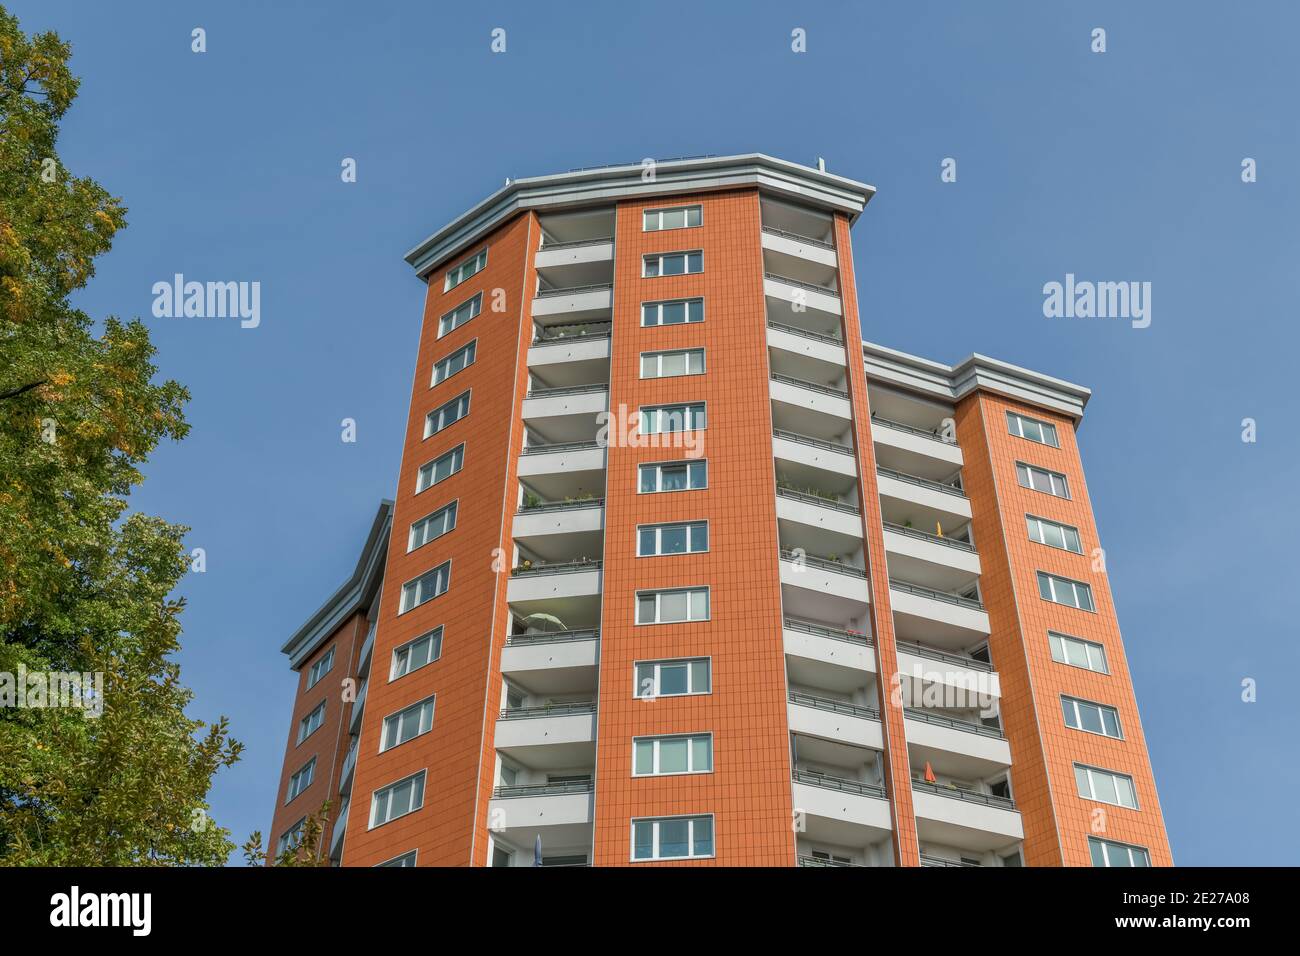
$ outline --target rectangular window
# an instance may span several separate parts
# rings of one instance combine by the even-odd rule
[[[1150,859],[1147,848],[1105,840],[1095,837],[1088,837],[1091,860],[1094,867],[1150,867]]]
[[[1088,611],[1095,611],[1090,585],[1040,571],[1037,573],[1040,596],[1046,600],[1063,605]]]
[[[1029,536],[1031,540],[1051,547],[1069,551],[1078,554],[1083,554],[1080,536],[1077,528],[1027,514],[1026,517]]]
[[[711,662],[709,658],[637,662],[634,667],[636,683],[634,696],[647,698],[704,694],[711,693]]]
[[[702,251],[694,251],[645,255],[643,259],[643,277],[654,277],[698,274],[702,272]]]
[[[642,303],[642,327],[649,327],[698,323],[704,320],[704,301],[701,297],[691,299],[649,302]]]
[[[331,647],[326,653],[312,665],[309,671],[306,689],[310,689],[326,674],[331,670],[334,660],[335,648]]]
[[[316,763],[316,759],[314,756],[309,762],[291,776],[285,803],[290,802],[305,790],[313,782]]]
[[[442,337],[471,320],[479,314],[481,310],[482,293],[478,293],[472,298],[441,317],[439,321],[438,338]]]
[[[634,776],[668,775],[712,772],[713,741],[710,734],[634,738]]]
[[[643,214],[643,232],[659,231],[684,228],[699,227],[702,223],[702,205],[692,205],[688,206],[660,209],[645,210]]]
[[[465,368],[474,363],[476,356],[476,347],[477,339],[469,343],[434,364],[432,373],[431,386],[435,386]]]
[[[1018,482],[1023,487],[1042,492],[1066,499],[1070,498],[1067,479],[1065,475],[1022,463],[1018,461],[1016,465]]]
[[[641,378],[645,379],[704,374],[705,368],[705,349],[693,349],[641,353]]]
[[[390,671],[390,681],[420,668],[440,658],[443,636],[443,627],[439,626],[414,640],[400,646],[394,650],[392,664]]]
[[[464,443],[454,449],[421,467],[418,472],[416,493],[417,494],[459,472],[463,466],[464,452]]]
[[[1065,723],[1069,728],[1123,740],[1117,710],[1112,707],[1062,695],[1061,700]]]
[[[714,856],[713,816],[703,816],[632,820],[632,857],[633,861],[646,860],[662,860],[710,857]]]
[[[445,279],[444,292],[448,291],[467,280],[485,268],[487,260],[487,250],[486,248],[448,271]]]
[[[640,526],[638,530],[638,556],[653,556],[708,552],[708,521],[695,522]]]
[[[408,551],[412,551],[454,529],[456,525],[457,511],[457,502],[454,501],[429,515],[413,523],[410,530],[408,546]]]
[[[1105,650],[1101,644],[1054,632],[1049,631],[1048,636],[1052,659],[1057,662],[1091,670],[1103,674],[1109,674]]]
[[[410,740],[431,730],[434,714],[435,698],[431,697],[412,705],[395,714],[384,718],[380,751],[384,752]]]
[[[636,620],[637,624],[661,624],[691,621],[707,621],[710,615],[708,587],[638,592]]]
[[[404,584],[402,590],[400,613],[404,613],[429,601],[447,591],[450,577],[450,561],[447,561],[415,579]]]
[[[640,432],[645,435],[661,433],[668,433],[702,429],[706,427],[706,407],[704,403],[670,405],[643,407],[640,412]]]
[[[700,459],[688,461],[641,464],[639,468],[639,493],[652,493],[703,489],[707,487],[707,460]]]
[[[301,720],[299,730],[297,742],[300,744],[322,725],[327,701],[322,701],[318,706]]]
[[[373,828],[420,809],[423,804],[425,777],[425,771],[421,771],[405,779],[375,791],[372,800],[370,827]]]
[[[1059,441],[1055,425],[1007,411],[1007,417],[1010,434],[1059,449]]]
[[[1138,809],[1133,781],[1131,776],[1075,763],[1074,768],[1079,797],[1090,799],[1135,810]]]
[[[376,865],[378,867],[416,867],[417,852],[415,849],[392,859]]]
[[[426,417],[424,433],[424,438],[428,438],[468,415],[470,407],[470,392],[467,391],[429,413]]]
[[[277,858],[287,851],[295,849],[300,845],[306,820],[305,816],[281,835],[277,843]]]

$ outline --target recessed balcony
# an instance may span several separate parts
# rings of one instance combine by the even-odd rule
[[[776,510],[781,541],[788,547],[801,547],[810,552],[822,554],[854,554],[863,548],[863,528],[859,509],[855,503],[837,499],[821,489],[799,489],[784,483],[784,478],[778,478]]]
[[[773,226],[763,225],[761,242],[765,255],[765,266],[776,272],[782,272],[811,281],[820,281],[826,285],[827,270],[833,274],[839,266],[835,248],[832,243]]]
[[[368,691],[368,678],[362,679],[358,688],[356,697],[352,705],[349,721],[349,733],[354,734],[359,733]]]
[[[595,689],[599,655],[599,632],[596,628],[511,634],[502,650],[500,667],[503,674],[536,695],[572,694]]]
[[[792,774],[792,798],[796,821],[801,837],[806,840],[862,849],[873,846],[890,837],[892,830],[890,806],[882,787],[848,778],[796,769]]]
[[[999,675],[989,664],[964,654],[948,652],[915,642],[898,640],[896,644],[899,671],[905,703],[914,703],[918,706],[936,706],[983,709],[1001,696]],[[924,704],[926,701],[939,701],[943,703]]]
[[[602,581],[601,561],[592,559],[551,564],[541,563],[523,564],[511,570],[511,577],[507,585],[507,599],[514,614],[521,619],[534,614],[547,614],[577,626],[598,620]]]
[[[609,390],[607,384],[599,383],[568,387],[552,387],[536,385],[530,388],[522,404],[522,417],[532,433],[545,437],[546,442],[563,443],[595,440],[600,432],[600,416],[607,411]]]
[[[787,617],[783,623],[783,639],[788,679],[800,685],[827,687],[844,693],[862,685],[864,674],[876,674],[876,662],[873,642],[867,634],[838,627]]]
[[[563,242],[546,242],[535,254],[535,265],[539,276],[546,284],[558,287],[577,287],[611,282],[613,277],[614,244],[612,236],[579,239]]]
[[[336,864],[341,860],[351,800],[347,797],[343,797],[336,817],[332,825],[329,852],[329,859]]]
[[[789,374],[799,377],[815,379],[838,373],[842,376],[845,365],[845,352],[843,343],[836,335],[819,333],[793,325],[768,320],[767,343],[773,357],[773,368],[778,361],[790,363]]]
[[[351,792],[356,764],[359,738],[354,736],[341,768],[340,774],[339,793],[345,797]]]
[[[886,521],[884,525],[884,537],[890,576],[942,591],[955,591],[967,588],[980,577],[980,560],[972,544],[961,539]],[[936,523],[935,530],[941,529],[941,524]]]
[[[848,392],[841,388],[773,373],[770,381],[769,394],[773,403],[774,425],[781,429],[827,440],[838,440],[852,428],[852,415]]]
[[[597,497],[564,501],[547,501],[530,492],[526,492],[523,505],[513,519],[512,532],[515,542],[546,562],[557,562],[574,555],[600,556],[603,548],[604,500]]]
[[[586,856],[589,861],[594,814],[594,789],[592,781],[588,780],[513,786],[496,786],[489,804],[489,827],[498,843],[507,843],[525,863],[531,863],[534,849],[539,836],[546,855]]]
[[[366,637],[359,652],[356,673],[358,677],[368,677],[373,651],[377,627],[376,623],[372,621],[369,625]]]
[[[970,501],[961,489],[951,484],[922,478],[882,467],[878,469],[878,488],[883,519],[893,524],[927,529],[941,527],[954,531],[968,526],[972,516]]]
[[[990,634],[990,624],[987,612],[978,600],[901,581],[890,579],[890,592],[896,635],[902,639],[915,641],[944,650],[954,650],[971,646]]]
[[[973,721],[949,716],[942,713],[906,708],[904,721],[910,759],[913,767],[919,767],[929,763],[935,771],[960,779],[979,779],[994,775],[1012,765],[1009,745],[998,728]]]
[[[783,590],[784,608],[790,616],[802,619],[827,618],[849,620],[860,619],[870,601],[870,589],[865,568],[783,548],[780,555],[780,578]]]
[[[929,430],[886,419],[873,412],[871,420],[872,434],[878,464],[882,467],[928,479],[939,481],[949,480],[960,470],[964,461],[961,450],[955,441],[945,438],[941,430]]]
[[[531,345],[528,352],[528,366],[530,371],[555,387],[574,387],[586,385],[608,384],[611,340],[607,329],[603,334],[584,336],[577,335],[539,340]]]
[[[883,749],[883,741],[879,710],[872,707],[791,689],[788,693],[788,724],[791,732],[841,744],[879,751]]]
[[[841,327],[842,305],[838,289],[828,284],[806,281],[794,276],[764,272],[764,288],[768,319],[828,334]]]
[[[562,501],[567,498],[592,497],[603,497],[605,493],[606,448],[595,440],[579,442],[544,442],[537,440],[529,442],[523,449],[518,462],[518,475],[530,489],[546,500]]]
[[[941,844],[959,849],[981,853],[1005,848],[1023,839],[1024,833],[1021,817],[1012,800],[987,794],[972,792],[914,780],[912,786],[918,836],[922,842]]]
[[[607,282],[564,287],[539,288],[532,302],[531,315],[534,322],[543,325],[569,324],[599,320],[609,321],[612,317],[612,285]]]
[[[593,701],[510,708],[501,711],[495,727],[495,746],[498,751],[514,760],[539,770],[552,770],[595,765],[596,707]]]

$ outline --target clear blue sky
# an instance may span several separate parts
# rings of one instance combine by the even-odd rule
[[[247,754],[212,790],[216,818],[237,836],[269,827],[294,686],[280,644],[348,574],[379,498],[393,495],[424,294],[401,254],[434,229],[511,178],[644,157],[761,151],[867,181],[880,190],[853,231],[865,339],[950,363],[976,350],[1093,388],[1081,435],[1085,464],[1176,861],[1182,864],[1300,863],[1297,652],[1297,275],[1300,239],[1298,7],[1289,3],[658,3],[134,2],[6,0],[29,32],[55,27],[72,46],[83,89],[59,144],[65,163],[125,198],[130,222],[78,303],[92,314],[142,315],[151,326],[162,371],[192,389],[190,438],[157,451],[133,506],[193,526],[189,544],[207,549],[208,571],[185,580],[183,676],[197,693],[194,716],[229,715]],[[1069,272],[1094,279],[1152,282],[1152,325],[1043,318],[1041,288]],[[179,272],[200,280],[260,280],[262,325],[151,317],[151,286]],[[340,159],[358,159],[358,183],[340,182]],[[341,418],[358,420],[358,443],[339,441]],[[939,182],[942,158],[958,159],[958,182]],[[190,53],[190,30],[206,28],[208,53]],[[1089,52],[1091,28],[1107,29],[1107,53]],[[1242,418],[1258,419],[1258,443],[1240,441]],[[492,28],[507,29],[507,53],[489,52]],[[807,29],[808,53],[790,52],[792,28]],[[1259,182],[1241,183],[1242,158],[1257,159]],[[1258,703],[1240,701],[1244,677],[1258,680]]]

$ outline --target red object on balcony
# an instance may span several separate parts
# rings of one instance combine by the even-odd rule
[[[932,784],[936,782],[936,778],[931,765],[928,760],[925,765],[924,776],[925,781]]]

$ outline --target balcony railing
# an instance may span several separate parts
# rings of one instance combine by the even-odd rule
[[[1015,802],[1009,798],[942,785],[929,783],[923,780],[912,780],[912,789],[996,808],[1016,811]]]
[[[885,791],[882,787],[843,778],[802,770],[793,770],[792,778],[794,782],[838,791],[883,799],[886,797]]]
[[[880,720],[879,710],[875,708],[817,696],[795,691],[789,691],[788,696],[789,703],[811,707],[815,709],[874,720]]]
[[[507,646],[526,646],[587,640],[599,640],[599,628],[576,629],[526,634],[516,634],[508,636],[506,642]]]
[[[595,448],[601,447],[601,443],[596,440],[555,443],[545,443],[528,445],[523,448],[521,454],[527,455]]]
[[[834,250],[834,245],[829,242],[800,234],[775,228],[768,226],[762,226],[762,232],[784,238],[799,242],[806,243],[825,249]]]
[[[956,861],[920,854],[920,865],[924,867],[946,867],[961,868],[980,867],[980,864],[970,863],[960,861]]]
[[[798,866],[803,867],[862,867],[863,864],[854,863],[824,859],[811,856],[799,855],[797,859]]]
[[[776,490],[778,496],[784,497],[852,514],[859,514],[860,510],[858,506],[832,498],[814,493],[799,491],[795,489],[778,486]]]
[[[358,738],[354,738],[342,764],[339,778],[340,782],[340,793],[350,789],[349,775],[355,767],[358,749]]]
[[[542,289],[537,290],[536,298],[541,298],[610,290],[613,286],[609,283],[596,283],[587,285],[560,288]]]
[[[797,554],[790,549],[781,548],[780,555],[782,559],[798,563],[855,577],[866,578],[867,573],[866,569],[846,564],[825,558],[804,554]]]
[[[500,713],[500,719],[521,719],[592,714],[597,710],[594,702],[577,702],[575,703],[560,703],[528,707],[502,709]]]
[[[907,652],[920,656],[961,666],[968,669],[989,672],[994,671],[991,664],[969,657],[950,653],[915,642],[901,640],[897,640],[896,644],[899,650]]]
[[[878,467],[877,472],[881,475],[931,489],[965,498],[966,496],[963,490],[956,486],[899,472],[888,468]]]
[[[975,549],[971,543],[886,521],[882,523],[885,529],[914,538],[974,553]]]
[[[774,429],[773,433],[774,437],[853,456],[854,449],[850,446],[781,429]]]
[[[581,338],[609,338],[611,333],[611,323],[581,323],[549,326],[542,329],[538,337],[532,344],[533,346],[554,344],[566,342]]]
[[[574,499],[566,501],[540,501],[535,504],[522,504],[517,514],[527,514],[586,509],[602,507],[605,501],[603,497]]]
[[[918,709],[904,708],[905,717],[967,733],[972,733],[998,739],[1004,739],[1004,735],[1000,728]]]
[[[867,646],[873,646],[873,640],[869,635],[785,617],[783,624],[785,628],[815,635]]]
[[[841,346],[843,345],[843,341],[838,335],[816,332],[811,330],[769,320],[767,324],[768,328]]]
[[[929,588],[900,581],[890,578],[890,588],[897,590],[972,609],[981,611],[985,610],[984,605],[978,600],[948,593]]]
[[[602,565],[601,559],[594,559],[584,558],[567,561],[549,563],[545,562],[530,562],[526,565],[517,566],[511,570],[512,576],[524,576],[544,574],[573,573],[600,569]]]
[[[926,429],[898,422],[880,417],[873,414],[871,418],[872,424],[882,426],[938,441],[954,446],[958,445],[955,438],[944,437],[937,429]]]
[[[539,398],[608,391],[608,383],[594,383],[582,385],[559,387],[530,388],[526,394],[525,398]]]
[[[840,292],[834,288],[800,280],[775,273],[764,272],[765,279],[769,279],[813,291],[833,297],[840,298]]]
[[[795,377],[773,372],[771,378],[775,381],[820,392],[825,394],[848,399],[848,391],[830,386],[819,384]]]
[[[493,797],[499,798],[534,797],[545,796],[589,793],[593,791],[593,781],[587,780],[531,785],[507,786],[498,786],[494,788]]]
[[[548,241],[544,239],[539,251],[547,251],[560,249],[577,248],[585,246],[605,244],[613,242],[613,236],[608,236],[558,242]]]

